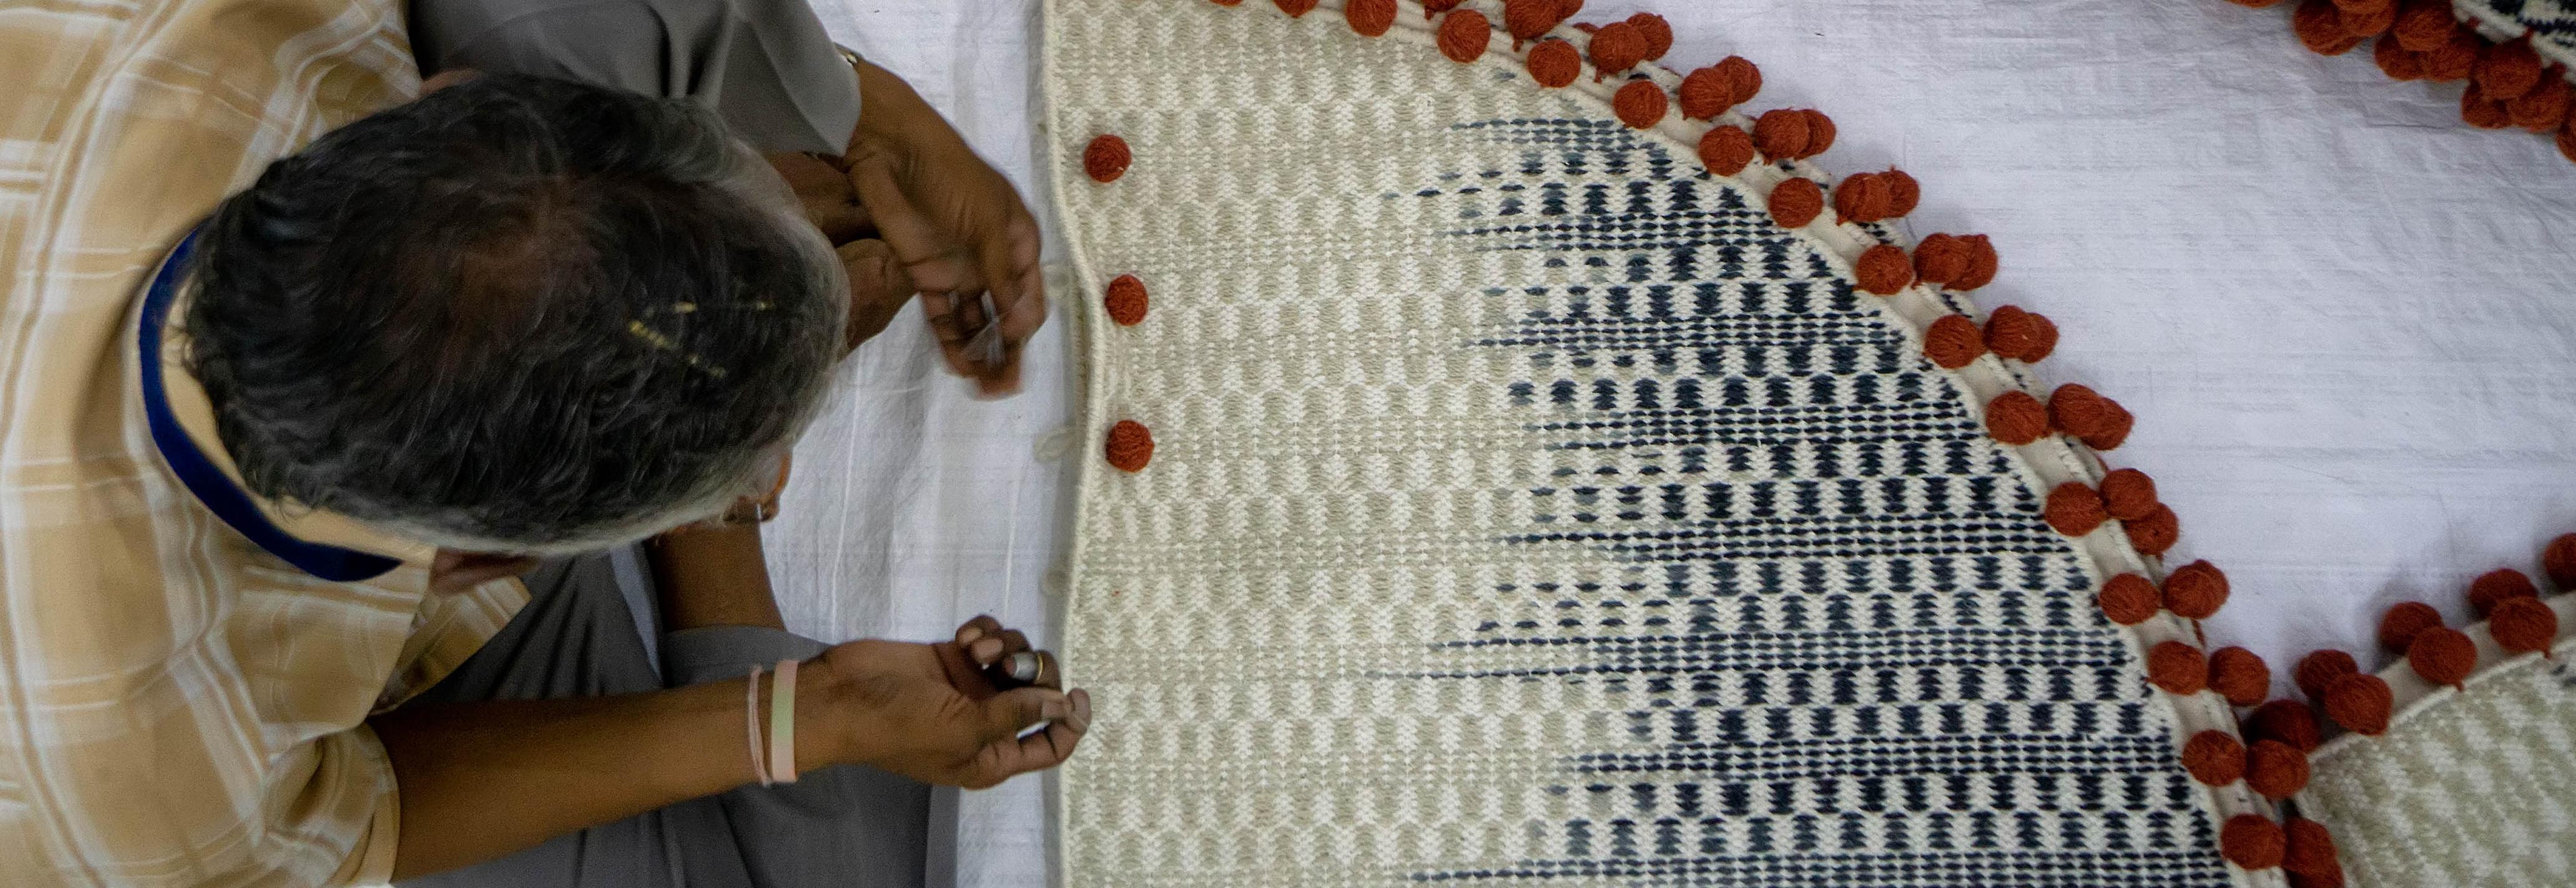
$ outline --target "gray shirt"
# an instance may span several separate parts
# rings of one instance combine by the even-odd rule
[[[411,41],[423,76],[457,68],[553,76],[665,97],[692,99],[716,111],[735,134],[762,152],[810,151],[838,155],[844,152],[861,110],[856,75],[803,0],[413,0],[409,16]]]

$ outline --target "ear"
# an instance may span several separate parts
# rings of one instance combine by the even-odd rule
[[[539,562],[533,557],[486,553],[463,552],[447,549],[439,549],[433,561],[429,588],[433,595],[454,595],[470,590],[485,583],[524,574],[536,567]]]

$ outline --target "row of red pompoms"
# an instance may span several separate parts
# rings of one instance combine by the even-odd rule
[[[2304,0],[2292,15],[2292,29],[2309,50],[2326,55],[2341,55],[2374,38],[2373,61],[2394,80],[2469,81],[2461,101],[2461,117],[2472,126],[2488,129],[2520,127],[2545,135],[2555,133],[2558,147],[2571,161],[2576,161],[2576,91],[2562,66],[2547,64],[2529,45],[2529,36],[2502,43],[2491,41],[2456,16],[2449,0]],[[2283,0],[2231,0],[2248,7],[2270,7]]]

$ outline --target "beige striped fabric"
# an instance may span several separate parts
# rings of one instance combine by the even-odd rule
[[[199,505],[163,465],[147,433],[137,386],[139,366],[159,371],[176,349],[147,363],[134,346],[140,285],[168,248],[222,197],[318,134],[410,96],[418,87],[397,4],[386,0],[12,0],[0,8],[0,329],[0,881],[12,886],[298,886],[383,880],[389,873],[399,825],[392,775],[382,748],[361,722],[373,709],[429,684],[476,649],[525,599],[516,583],[497,583],[460,598],[425,601],[425,552],[334,517],[263,503],[280,527],[299,537],[406,558],[411,564],[368,583],[336,584],[310,578],[252,546]],[[205,451],[221,460],[201,392],[181,373],[170,378],[173,405]]]

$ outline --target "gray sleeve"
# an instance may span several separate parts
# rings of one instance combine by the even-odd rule
[[[716,111],[734,133],[762,152],[809,151],[842,154],[861,111],[856,75],[803,0],[414,0],[410,13],[411,39],[424,76],[458,68],[560,77],[666,97],[691,99]]]

